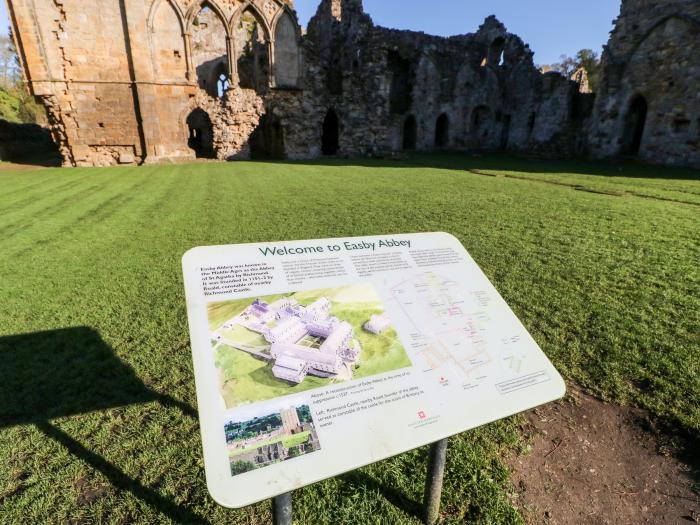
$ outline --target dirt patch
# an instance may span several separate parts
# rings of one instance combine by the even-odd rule
[[[77,504],[81,506],[88,506],[106,494],[108,491],[107,487],[103,486],[93,486],[90,479],[86,476],[82,476],[76,481],[75,486],[78,491]]]
[[[35,170],[43,167],[39,165],[25,164],[20,164],[4,162],[0,162],[0,172],[11,171],[15,172],[16,171],[24,171]]]
[[[527,523],[554,525],[574,524],[586,525],[687,524],[700,522],[700,500],[697,493],[697,470],[668,454],[669,446],[675,450],[679,442],[676,436],[658,431],[654,419],[643,410],[607,404],[572,387],[565,400],[528,412],[525,431],[532,439],[532,453],[510,459],[512,478],[517,490],[516,505],[521,508]]]

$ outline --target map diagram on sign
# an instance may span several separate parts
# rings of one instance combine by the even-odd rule
[[[442,374],[449,374],[462,382],[462,386],[466,389],[481,385],[488,377],[490,368],[495,365],[500,369],[499,377],[503,377],[504,372],[511,377],[519,375],[524,368],[525,355],[508,350],[518,348],[521,337],[517,330],[509,331],[502,326],[496,327],[488,312],[492,298],[487,291],[477,290],[465,293],[459,283],[447,277],[431,272],[424,272],[403,280],[396,284],[387,283],[392,298],[412,325],[411,346],[414,355],[420,359],[424,372],[437,371]],[[431,331],[426,331],[426,327],[431,327]]]

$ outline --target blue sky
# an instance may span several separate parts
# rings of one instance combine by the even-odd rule
[[[588,0],[584,4],[577,0],[368,0],[364,0],[365,9],[377,24],[393,28],[419,30],[427,33],[445,36],[473,32],[489,14],[494,14],[505,24],[509,31],[520,35],[535,53],[535,63],[547,64],[557,61],[561,54],[574,55],[579,49],[590,48],[600,52],[603,44],[607,42],[609,32],[612,28],[612,22],[619,12],[620,0]],[[320,0],[295,0],[300,19],[304,26],[314,13]],[[0,27],[4,33],[9,25],[5,2],[0,0]]]

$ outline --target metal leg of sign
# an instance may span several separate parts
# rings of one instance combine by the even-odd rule
[[[292,525],[292,492],[289,492],[273,498],[273,521],[274,525]]]
[[[445,467],[446,455],[448,440],[443,439],[432,444],[430,448],[428,466],[424,497],[425,515],[425,524],[432,525],[438,522],[440,505]]]

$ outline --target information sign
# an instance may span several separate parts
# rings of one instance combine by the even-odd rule
[[[214,500],[227,507],[240,508],[552,401],[565,395],[564,381],[459,241],[447,233],[424,233],[194,248],[184,255],[183,264],[207,482]]]

